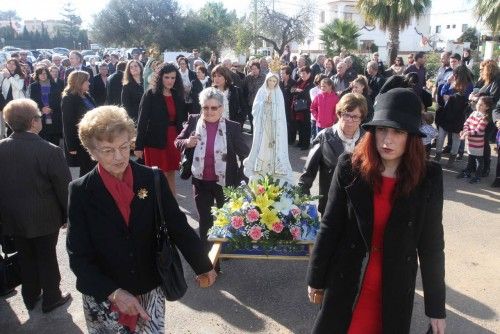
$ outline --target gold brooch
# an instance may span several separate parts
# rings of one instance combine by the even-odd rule
[[[138,196],[140,199],[144,199],[148,196],[148,192],[145,188],[141,188],[138,192]]]

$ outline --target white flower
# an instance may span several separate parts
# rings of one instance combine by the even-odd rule
[[[291,209],[293,204],[293,200],[292,199],[285,196],[280,197],[280,201],[274,203],[273,206],[275,209],[284,215],[288,215]]]

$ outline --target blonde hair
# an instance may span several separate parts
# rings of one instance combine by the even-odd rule
[[[80,95],[83,93],[81,88],[84,82],[89,81],[90,77],[88,73],[84,71],[74,71],[70,73],[68,77],[67,84],[63,92],[63,96],[65,96],[71,94]]]
[[[102,106],[87,112],[78,124],[78,134],[83,146],[89,151],[95,148],[95,140],[111,142],[118,136],[125,132],[127,132],[131,140],[135,138],[136,134],[135,126],[133,121],[128,115],[124,108],[113,106]]]
[[[41,115],[37,103],[30,99],[24,98],[11,100],[3,109],[3,116],[6,122],[14,132],[24,132],[30,129],[32,120],[36,117],[40,117]]]
[[[366,116],[368,111],[367,102],[364,96],[360,94],[356,93],[348,93],[342,97],[336,106],[336,115],[340,118],[342,113],[346,112],[350,112],[358,108],[360,109],[361,116],[363,120]]]

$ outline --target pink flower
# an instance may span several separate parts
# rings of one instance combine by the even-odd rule
[[[260,216],[259,212],[255,209],[249,209],[246,215],[247,220],[252,223],[253,222],[255,222],[259,220]]]
[[[235,216],[231,217],[231,224],[233,228],[238,229],[244,226],[244,218],[240,216]]]
[[[284,227],[284,224],[280,221],[275,223],[274,223],[272,227],[272,230],[276,233],[281,233]]]
[[[248,232],[248,234],[252,240],[257,241],[261,239],[263,235],[262,232],[261,227],[257,226],[252,226]]]
[[[290,231],[292,236],[294,240],[299,240],[301,235],[301,231],[300,227],[296,226],[295,226],[291,228],[290,227]]]
[[[294,217],[295,218],[297,218],[301,213],[301,212],[300,208],[296,207],[295,207],[290,210],[290,211]]]
[[[258,185],[257,188],[257,194],[259,195],[264,193],[265,191],[265,187],[261,185]]]

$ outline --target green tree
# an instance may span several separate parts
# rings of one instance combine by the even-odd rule
[[[183,19],[181,11],[178,4],[175,0],[111,0],[105,8],[95,16],[94,21],[91,27],[91,35],[92,39],[107,45],[124,46],[148,46],[157,45],[161,50],[168,49],[177,49],[181,44],[180,39],[182,38],[183,24]]]
[[[252,26],[249,22],[246,17],[242,17],[233,25],[232,29],[234,38],[232,40],[232,44],[231,46],[237,54],[248,55],[250,47],[251,47],[254,41],[254,34]]]
[[[8,10],[4,11],[0,10],[0,20],[6,20],[4,21],[15,20],[20,20],[20,18],[15,10]]]
[[[200,18],[204,23],[205,26],[209,26],[214,33],[206,40],[206,46],[213,50],[219,50],[224,47],[231,46],[232,42],[233,31],[231,29],[233,25],[237,22],[237,16],[235,11],[229,12],[227,10],[221,2],[208,2],[199,10],[198,14]]]
[[[367,22],[371,24],[378,24],[381,29],[389,32],[388,50],[391,65],[397,56],[399,49],[399,34],[400,30],[406,28],[414,17],[419,18],[431,5],[431,0],[358,0],[357,6]]]
[[[463,33],[457,40],[460,43],[466,42],[470,42],[470,47],[472,50],[476,50],[478,46],[480,34],[476,28],[468,28]]]
[[[63,22],[61,26],[62,33],[70,39],[74,39],[74,40],[78,39],[79,34],[82,21],[81,16],[77,15],[75,7],[69,1],[63,5],[62,10],[61,16],[63,17]]]
[[[475,15],[480,19],[484,21],[487,26],[491,29],[494,36],[497,32],[500,27],[500,6],[497,0],[476,0],[474,8]]]
[[[321,33],[320,38],[323,42],[327,51],[327,56],[332,56],[335,52],[339,53],[342,49],[349,50],[353,50],[357,49],[357,38],[361,35],[357,26],[354,22],[350,20],[346,20],[334,19],[332,22],[326,25],[321,29]]]
[[[295,14],[289,15],[274,10],[270,5],[268,0],[254,0],[254,7],[258,12],[252,13],[254,22],[249,22],[255,24],[254,32],[256,38],[264,41],[271,45],[274,50],[280,55],[284,52],[285,46],[294,41],[301,43],[311,32],[310,28],[312,24],[313,13],[316,7],[310,1],[304,1],[302,5]]]

